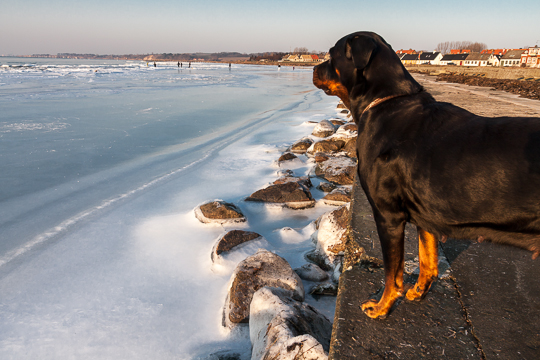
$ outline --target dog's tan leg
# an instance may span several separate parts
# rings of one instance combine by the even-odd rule
[[[383,294],[380,301],[372,300],[368,300],[362,303],[361,308],[370,318],[384,318],[388,314],[396,300],[403,296],[403,281],[404,259],[404,222],[392,230],[380,225],[378,221],[379,239],[380,237],[383,255],[385,275],[385,286]]]
[[[436,237],[432,234],[418,227],[419,245],[419,252],[420,272],[419,277],[414,287],[408,290],[406,294],[406,298],[411,301],[420,300],[427,294],[432,283],[438,276],[438,242]]]

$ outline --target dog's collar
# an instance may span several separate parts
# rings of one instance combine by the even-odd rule
[[[367,111],[376,106],[388,100],[392,99],[396,97],[403,96],[401,95],[393,95],[382,98],[378,98],[371,102],[363,111],[360,117]]]

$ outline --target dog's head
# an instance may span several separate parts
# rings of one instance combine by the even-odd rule
[[[337,42],[329,51],[330,59],[314,68],[313,81],[314,85],[323,90],[329,95],[338,96],[351,111],[356,108],[362,110],[373,100],[387,96],[411,94],[419,91],[421,87],[409,74],[389,44],[380,36],[371,32],[357,32],[344,37]]]

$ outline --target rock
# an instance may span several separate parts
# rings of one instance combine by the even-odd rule
[[[321,191],[329,193],[330,192],[336,188],[336,185],[332,183],[326,182],[321,182],[317,187],[317,189],[321,190]]]
[[[324,138],[334,134],[334,133],[336,129],[334,125],[330,121],[326,120],[323,120],[317,124],[314,129],[312,133],[313,136]]]
[[[310,191],[305,187],[297,182],[293,181],[280,184],[273,184],[263,189],[257,191],[249,196],[245,201],[252,201],[283,204],[288,207],[294,209],[301,209],[313,207],[315,205],[315,201],[312,196]]]
[[[279,256],[268,251],[261,249],[254,255],[247,258],[238,264],[232,276],[232,281],[225,304],[223,312],[223,326],[231,327],[235,324],[249,322],[250,306],[253,295],[259,289],[266,286],[282,288],[291,291],[291,297],[296,300],[303,301],[305,296],[302,281],[297,274],[293,271],[288,262]]]
[[[335,137],[336,136],[341,138],[345,138],[356,137],[358,133],[357,125],[354,123],[348,123],[346,124],[341,126],[337,129]]]
[[[340,114],[349,114],[349,110],[345,110],[347,109],[340,111]]]
[[[304,138],[299,140],[292,145],[290,149],[291,152],[296,153],[302,154],[306,152],[309,147],[313,144],[313,140],[309,138]]]
[[[212,261],[215,261],[222,253],[231,251],[234,248],[249,241],[257,239],[262,237],[261,235],[255,232],[246,231],[240,230],[233,230],[229,231],[218,239],[212,250],[211,257]]]
[[[350,204],[346,204],[335,210],[324,214],[320,218],[318,230],[313,236],[313,239],[316,244],[316,252],[324,258],[324,263],[333,270],[340,265],[345,249],[347,238],[347,228],[349,221],[349,208]]]
[[[331,121],[333,125],[337,126],[341,126],[345,124],[345,121],[337,119],[333,119],[329,120]]]
[[[347,155],[348,157],[353,158],[357,158],[356,145],[357,137],[354,137],[347,140],[343,148],[342,149]]]
[[[317,249],[314,249],[305,254],[305,259],[310,262],[316,265],[325,271],[329,271],[333,269],[327,264],[326,257],[317,251]]]
[[[315,143],[312,148],[313,149],[312,153],[320,152],[329,153],[333,153],[337,152],[341,150],[345,144],[345,141],[338,139],[326,139],[328,140],[323,140]]]
[[[319,284],[312,287],[309,293],[312,295],[322,295],[337,296],[338,291],[338,287],[336,284],[332,283],[325,283],[323,284]]]
[[[351,189],[343,187],[341,187],[333,190],[322,199],[325,204],[329,205],[333,205],[340,206],[350,202],[351,200]]]
[[[320,163],[318,162],[323,162],[329,159],[329,155],[326,154],[322,152],[317,152],[314,154],[314,158],[315,162]]]
[[[339,104],[338,102],[337,109],[347,109],[347,108],[341,101]]]
[[[331,158],[323,162],[317,164],[315,171],[316,175],[329,181],[341,185],[352,185],[354,181],[354,178],[356,170],[356,162],[348,157],[334,157],[336,158]]]
[[[297,359],[324,360],[328,358],[332,326],[331,322],[311,306],[291,299],[289,291],[266,287],[257,291],[254,295],[250,310],[250,318],[249,322],[250,338],[252,345],[252,360],[273,359]]]
[[[291,153],[284,153],[283,156],[282,154],[278,160],[278,162],[282,162],[291,160],[296,159],[297,159],[297,156]]]
[[[289,182],[295,182],[300,184],[308,188],[312,187],[313,186],[309,177],[308,176],[298,177],[288,176],[284,176],[274,181],[273,184],[283,184]]]
[[[203,223],[214,223],[219,224],[232,223],[245,222],[246,218],[238,207],[234,204],[225,202],[222,200],[217,200],[201,205],[195,208],[194,211],[196,218]]]
[[[341,128],[345,131],[349,131],[356,132],[358,131],[358,128],[356,124],[354,123],[347,123],[340,127]]]
[[[308,263],[299,268],[293,270],[299,275],[301,279],[314,282],[319,282],[327,280],[329,277],[328,273],[327,273],[318,266],[312,263]]]

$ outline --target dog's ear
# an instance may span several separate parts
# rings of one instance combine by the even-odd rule
[[[373,52],[377,47],[377,45],[374,39],[368,36],[362,35],[357,35],[353,37],[348,39],[347,38],[345,52],[346,58],[353,61],[356,68],[361,69],[365,68],[369,62]]]

